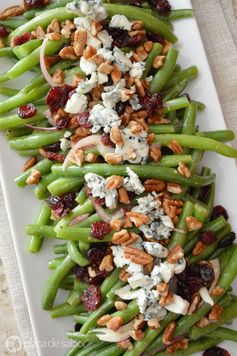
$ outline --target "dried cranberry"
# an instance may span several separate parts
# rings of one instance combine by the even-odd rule
[[[103,240],[104,236],[110,232],[111,230],[110,225],[107,223],[103,221],[100,221],[92,223],[91,228],[91,235],[96,238],[100,240]]]
[[[188,284],[188,286],[190,290],[191,294],[197,293],[204,285],[204,284],[201,278],[196,277],[193,277],[189,278],[187,282]]]
[[[75,332],[79,332],[81,327],[81,324],[77,323],[74,325],[74,328]]]
[[[211,186],[209,185],[207,186],[205,186],[201,188],[198,199],[205,203],[207,202],[209,197],[210,191]]]
[[[9,33],[9,32],[5,26],[0,26],[0,37],[3,38],[7,37]]]
[[[180,279],[177,283],[177,294],[188,301],[191,302],[192,299],[192,295],[191,291],[189,287],[186,283],[181,280]]]
[[[88,311],[93,311],[97,309],[98,307],[100,302],[101,296],[100,288],[98,286],[92,285],[91,284],[83,293],[81,299],[85,307]]]
[[[104,205],[105,203],[105,198],[96,198],[95,201],[96,204],[100,205]]]
[[[107,247],[106,245],[98,247],[93,247],[88,250],[87,253],[87,257],[90,263],[90,265],[94,266],[99,266],[102,260],[106,253]]]
[[[212,216],[212,220],[213,220],[221,216],[223,216],[227,221],[228,219],[228,215],[226,210],[223,206],[219,205],[215,206],[213,209]]]
[[[48,105],[51,112],[52,113],[58,112],[56,111],[61,108],[62,108],[66,105],[68,98],[69,93],[72,91],[73,87],[70,86],[66,84],[62,86],[56,86],[51,88],[48,93],[46,99],[46,101]]]
[[[16,36],[14,37],[13,42],[14,46],[22,45],[23,44],[31,40],[32,38],[32,36],[30,32],[28,32],[20,36]]]
[[[77,120],[79,124],[81,127],[90,128],[92,127],[92,125],[89,121],[89,116],[90,116],[89,112],[84,112],[82,113],[77,115]]]
[[[138,33],[138,34],[132,37],[128,37],[127,42],[127,46],[136,46],[144,39],[145,35],[145,34],[142,33]]]
[[[45,146],[44,147],[45,150],[53,152],[57,152],[61,149],[60,144],[60,142],[59,142]]]
[[[159,34],[155,34],[151,32],[147,32],[146,35],[147,39],[153,42],[157,42],[163,45],[165,45],[165,43],[166,43],[164,38],[163,36]]]
[[[126,102],[119,101],[116,105],[116,108],[115,109],[119,116],[120,116],[125,112],[126,106]]]
[[[65,158],[62,154],[54,152],[44,150],[43,157],[44,157],[52,161],[59,162],[59,163],[63,163]]]
[[[213,231],[209,230],[207,231],[205,231],[201,233],[199,238],[205,245],[209,245],[213,244],[216,240],[216,237]]]
[[[117,46],[119,48],[130,46],[136,46],[144,39],[145,35],[142,33],[140,33],[132,37],[129,36],[127,30],[124,30],[116,28],[111,28],[111,27],[107,29],[109,34],[113,39],[113,46]]]
[[[170,14],[171,10],[171,6],[169,2],[170,1],[164,0],[157,0],[157,6],[156,6],[158,11],[160,15],[164,16],[168,16]]]
[[[216,346],[216,347],[211,348],[207,350],[203,353],[203,356],[230,356],[230,353],[224,349]]]
[[[214,272],[212,267],[211,264],[210,264],[206,262],[202,262],[198,265],[200,265],[200,276],[202,281],[205,286],[209,286],[213,281],[215,278]]]
[[[29,10],[30,7],[31,8],[39,8],[45,6],[46,3],[45,0],[24,0],[25,4]]]
[[[64,129],[69,127],[70,125],[70,118],[68,117],[62,117],[58,119],[57,119],[56,123],[56,127],[59,129]]]
[[[109,134],[104,133],[102,134],[100,139],[102,143],[106,146],[113,147],[115,147],[115,144],[111,141],[110,136]]]
[[[37,111],[36,107],[32,104],[25,104],[27,105],[20,106],[18,109],[18,116],[23,119],[27,119],[33,117],[35,114],[36,116]]]
[[[74,269],[74,271],[76,278],[82,282],[88,283],[90,278],[88,272],[87,267],[82,267],[78,265]]]
[[[152,116],[161,111],[163,107],[163,103],[161,94],[157,93],[153,94],[154,95],[148,94],[144,96],[144,97],[140,99],[140,103],[144,109],[148,112],[150,116]]]
[[[75,202],[76,194],[73,192],[69,192],[67,193],[66,193],[60,196],[60,199],[63,201],[64,205],[70,209],[73,209],[74,208],[76,204]]]
[[[236,236],[234,232],[232,232],[228,235],[222,240],[218,243],[218,248],[225,248],[232,245],[234,241]]]

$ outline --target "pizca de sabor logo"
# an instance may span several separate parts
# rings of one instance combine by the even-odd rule
[[[20,337],[12,335],[7,338],[5,342],[5,346],[7,351],[12,353],[16,353],[22,350],[22,345],[23,347],[22,340],[21,341]]]

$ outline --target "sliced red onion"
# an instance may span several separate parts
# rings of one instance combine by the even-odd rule
[[[46,36],[45,39],[44,39],[40,49],[40,65],[42,73],[45,79],[48,83],[49,85],[53,87],[53,86],[57,86],[57,85],[53,80],[48,71],[46,67],[45,60],[45,51],[48,40],[48,39]]]
[[[78,216],[72,219],[69,226],[73,226],[80,222],[84,221],[85,220],[89,217],[89,214],[85,214]]]
[[[111,220],[118,220],[123,218],[125,214],[124,210],[125,209],[121,208],[112,214],[111,215]]]
[[[214,288],[217,284],[220,276],[220,264],[219,259],[212,259],[214,260],[210,260],[210,262],[212,266],[214,274],[214,278],[215,277],[209,289],[209,293],[211,293]]]
[[[28,124],[24,125],[28,128],[29,128],[39,131],[58,131],[58,128],[56,127],[39,127]]]
[[[78,141],[72,148],[67,155],[63,164],[63,169],[65,169],[70,161],[70,160],[72,157],[72,156],[77,150],[82,149],[97,147],[100,153],[103,157],[108,153],[114,152],[114,148],[108,147],[102,144],[100,138],[102,137],[99,135],[90,135]]]
[[[112,220],[112,216],[111,215],[106,213],[104,209],[103,209],[101,205],[97,204],[95,200],[92,196],[88,196],[88,197],[92,203],[95,208],[95,209],[97,213],[103,221],[107,222],[108,224]]]

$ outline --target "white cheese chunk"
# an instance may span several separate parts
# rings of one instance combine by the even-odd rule
[[[145,69],[145,62],[141,61],[139,62],[134,62],[132,65],[132,67],[129,72],[130,76],[132,77],[141,79],[143,75],[143,73]]]
[[[91,60],[87,60],[83,57],[81,57],[80,60],[80,67],[83,72],[87,75],[93,74],[96,70],[97,68],[97,64]]]
[[[113,52],[114,54],[115,62],[118,66],[122,72],[126,72],[130,70],[132,67],[132,62],[130,60],[119,48],[115,47]]]
[[[126,169],[128,175],[129,176],[124,179],[124,186],[126,190],[133,192],[138,195],[142,194],[145,190],[139,178],[136,173],[132,171],[128,166]]]
[[[143,244],[144,248],[147,252],[149,254],[155,257],[161,258],[165,258],[167,257],[169,252],[168,249],[159,243],[155,242],[150,242],[144,241]]]
[[[104,48],[111,48],[113,40],[112,38],[106,30],[104,30],[100,31],[97,35],[97,37],[102,43]]]
[[[106,10],[103,4],[102,0],[74,0],[74,1],[70,3],[66,6],[68,10],[73,11],[81,15],[83,14],[89,18],[94,20],[101,21],[107,18],[108,15]]]
[[[87,35],[87,40],[86,44],[89,45],[90,45],[98,50],[101,46],[102,44],[100,40],[94,36],[92,35],[88,32]]]
[[[81,29],[89,31],[91,30],[92,20],[86,17],[78,17],[74,19],[74,24],[76,25],[77,29]]]
[[[109,22],[109,27],[122,29],[125,30],[130,31],[132,27],[132,23],[130,22],[126,16],[122,15],[114,15],[111,19],[110,24]]]
[[[86,95],[80,94],[75,92],[67,102],[65,110],[67,113],[76,114],[84,112],[86,109],[88,104],[88,100]]]
[[[119,127],[121,124],[121,120],[116,111],[112,109],[108,108],[106,108],[101,104],[96,104],[90,112],[89,121],[92,125],[92,130],[91,128],[92,133],[95,133],[102,129],[107,133],[109,133],[112,127]]]

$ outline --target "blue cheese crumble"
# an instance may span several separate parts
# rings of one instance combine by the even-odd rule
[[[111,19],[110,24],[109,22],[109,27],[116,28],[118,28],[124,30],[130,31],[132,27],[132,23],[130,22],[126,16],[122,15],[114,15]]]
[[[66,5],[67,9],[74,12],[78,13],[79,15],[83,15],[93,20],[101,21],[107,18],[108,15],[102,0],[74,0],[73,2]]]
[[[92,125],[91,132],[94,133],[98,132],[99,130],[103,129],[105,133],[109,133],[112,127],[119,127],[121,124],[121,120],[116,111],[112,109],[108,108],[107,108],[101,104],[96,104],[90,112],[89,121]]]
[[[116,144],[115,153],[120,154],[121,154],[124,161],[127,161],[134,164],[145,164],[147,160],[149,151],[149,146],[147,142],[147,132],[143,131],[138,134],[133,134],[129,128],[125,128],[120,130],[123,142],[123,146],[122,147],[117,145]]]
[[[93,173],[87,173],[85,176],[85,180],[89,189],[91,189],[92,196],[95,197],[101,198],[105,198],[105,204],[108,208],[112,208],[116,207],[117,203],[118,195],[117,190],[115,189],[108,190],[106,187],[106,179],[103,177]]]
[[[132,171],[128,166],[126,169],[128,175],[129,176],[124,179],[124,186],[127,191],[133,192],[138,195],[142,194],[145,190],[139,178],[136,173]]]
[[[88,103],[88,99],[86,95],[80,94],[75,92],[67,102],[65,110],[68,113],[75,114],[82,113],[85,111],[86,111]]]

